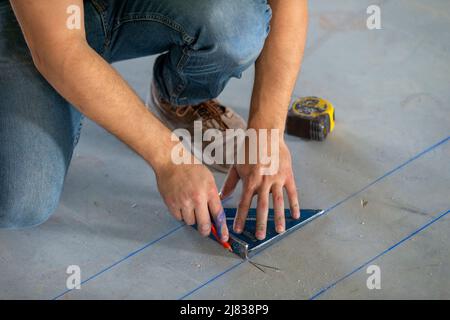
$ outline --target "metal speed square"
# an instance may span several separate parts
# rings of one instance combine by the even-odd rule
[[[300,219],[296,220],[291,217],[290,209],[285,209],[286,231],[283,233],[279,234],[275,231],[274,214],[274,210],[270,208],[269,212],[267,226],[267,234],[265,240],[258,240],[255,238],[256,224],[256,209],[250,209],[246,221],[244,231],[240,234],[233,232],[233,223],[237,210],[233,208],[225,208],[226,220],[229,231],[229,242],[234,253],[246,260],[258,252],[283,238],[287,235],[298,229],[314,219],[324,213],[324,210],[316,209],[302,209]],[[217,241],[213,236],[212,238]]]

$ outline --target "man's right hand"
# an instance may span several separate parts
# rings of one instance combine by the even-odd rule
[[[216,228],[222,241],[227,242],[229,235],[225,216],[214,178],[210,171],[204,165],[198,164],[181,164],[179,165],[171,163],[163,167],[155,170],[159,190],[167,206],[174,217],[178,220],[183,220],[186,224],[191,225],[197,223],[199,232],[204,236],[209,236],[211,229],[211,223],[215,223]],[[210,220],[211,215],[214,221]]]

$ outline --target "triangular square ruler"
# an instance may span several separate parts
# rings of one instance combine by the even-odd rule
[[[269,211],[267,226],[267,234],[265,240],[258,240],[255,238],[256,224],[256,209],[251,209],[249,210],[244,230],[241,234],[233,233],[233,223],[237,210],[234,208],[225,208],[226,220],[230,235],[229,242],[234,253],[245,259],[249,258],[260,251],[283,238],[287,235],[298,229],[319,216],[324,213],[324,210],[316,209],[302,209],[300,219],[296,220],[291,217],[290,209],[285,209],[286,231],[283,233],[279,234],[275,231],[274,216],[274,212],[272,208]],[[211,238],[217,241],[214,236],[210,235]]]

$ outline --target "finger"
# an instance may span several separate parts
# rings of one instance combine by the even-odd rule
[[[243,232],[245,224],[246,219],[248,214],[254,194],[254,188],[250,187],[247,183],[246,185],[245,183],[243,192],[239,203],[237,212],[235,217],[234,224],[233,228],[236,233],[240,233]]]
[[[217,193],[212,194],[208,203],[209,209],[212,217],[219,237],[222,242],[227,242],[229,239],[229,233],[228,228],[226,222],[226,218],[224,210],[220,201],[220,199]]]
[[[179,221],[183,221],[182,216],[180,208],[171,200],[168,200],[166,197],[164,200],[167,207],[174,218]]]
[[[291,216],[295,219],[299,219],[300,217],[300,208],[298,196],[295,182],[293,178],[290,178],[285,184],[285,188],[288,196],[290,207],[291,212]]]
[[[283,190],[281,186],[280,185],[276,185],[274,184],[271,189],[273,198],[274,216],[275,228],[278,233],[281,233],[285,231],[285,218],[284,207]]]
[[[195,216],[194,209],[187,207],[183,207],[185,208],[181,208],[181,212],[183,219],[184,222],[188,225],[194,225],[196,221],[195,220]]]
[[[194,209],[196,221],[197,223],[197,228],[199,232],[202,236],[207,236],[210,234],[211,228],[211,221],[207,203],[206,198],[205,199],[205,200],[197,202],[195,205],[195,209]]]
[[[235,167],[233,166],[230,170],[225,181],[220,193],[220,197],[222,200],[225,199],[230,196],[233,192],[240,178]]]
[[[171,213],[176,220],[181,221],[183,220],[182,216],[181,211],[180,209],[169,209]]]
[[[255,235],[258,240],[263,240],[266,236],[267,224],[269,205],[269,197],[270,185],[263,185],[259,190],[258,195],[257,208],[256,227],[256,231]]]

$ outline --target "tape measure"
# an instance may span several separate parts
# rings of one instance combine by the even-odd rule
[[[310,97],[305,97],[295,100],[290,110],[289,111],[286,123],[286,132],[291,135],[297,136],[302,138],[321,141],[325,139],[333,130],[335,126],[335,113],[334,106],[327,100],[317,97],[312,96]]]

